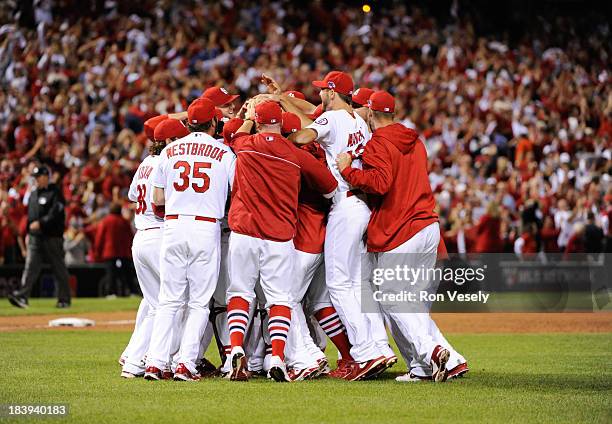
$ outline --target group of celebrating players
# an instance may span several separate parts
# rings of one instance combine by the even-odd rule
[[[270,76],[261,76],[269,91],[251,98],[235,113],[234,104],[238,97],[217,86],[208,89],[183,112],[155,117],[145,122],[145,132],[151,141],[150,154],[139,166],[128,192],[136,207],[133,259],[143,296],[130,342],[121,356],[122,377],[192,381],[220,375],[234,381],[245,381],[255,376],[265,376],[279,382],[305,380],[325,375],[351,381],[375,378],[398,361],[389,344],[387,328],[393,336],[409,371],[395,380],[441,382],[467,373],[467,361],[447,342],[427,312],[401,313],[391,305],[380,304],[378,313],[364,313],[361,296],[370,289],[370,269],[394,266],[399,254],[419,254],[412,266],[431,267],[444,249],[427,172],[427,154],[417,132],[393,121],[395,102],[390,93],[362,88],[354,91],[352,76],[335,70],[313,84],[320,89],[321,104],[316,106],[306,101],[302,92],[284,91]],[[218,369],[203,357],[214,337],[223,363]],[[337,366],[333,371],[324,352],[327,336],[338,350]]]

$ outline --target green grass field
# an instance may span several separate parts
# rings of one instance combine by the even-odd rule
[[[406,369],[402,363],[376,381],[352,383],[328,379],[287,384],[280,384],[262,379],[254,379],[247,383],[236,383],[220,379],[204,380],[196,383],[160,382],[121,379],[117,358],[131,335],[126,331],[107,331],[74,330],[62,331],[38,330],[32,331],[0,333],[0,358],[6,370],[0,374],[0,403],[69,404],[69,418],[42,418],[44,422],[116,423],[135,422],[170,424],[188,422],[222,423],[382,423],[431,422],[435,423],[488,422],[612,422],[612,334],[449,334],[448,338],[468,359],[471,370],[465,378],[443,384],[423,383],[396,383],[393,378]],[[86,307],[96,310],[115,304],[115,310],[137,304],[137,298],[115,301],[93,301]],[[34,418],[0,418],[1,422],[37,422]],[[7,308],[1,306],[0,314],[8,316]],[[327,354],[333,359],[337,353],[330,349]],[[217,358],[212,348],[208,358]]]

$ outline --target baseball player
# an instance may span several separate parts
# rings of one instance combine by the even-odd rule
[[[370,127],[374,130],[373,138],[365,147],[362,154],[363,168],[351,167],[352,157],[344,152],[337,156],[338,169],[345,180],[353,186],[377,197],[368,229],[368,250],[378,254],[378,267],[385,269],[395,269],[397,265],[408,265],[413,268],[432,268],[435,264],[440,237],[438,218],[427,172],[427,156],[426,151],[416,132],[398,123],[393,123],[394,99],[388,92],[379,91],[372,94],[368,101],[369,110],[367,116]],[[402,352],[405,358],[411,356],[419,362],[425,363],[430,377],[435,382],[445,381],[447,377],[447,365],[451,359],[450,347],[446,341],[441,342],[441,335],[428,313],[404,313],[398,310],[397,305],[381,302],[382,309],[391,323],[391,327],[413,346],[412,352]],[[466,362],[457,353],[459,362]]]
[[[148,312],[149,306],[144,296],[139,305],[135,322],[135,326],[129,341],[120,357],[118,361],[122,368],[124,366],[128,351],[131,350],[135,343],[140,343],[139,338],[140,333],[139,328],[142,323],[143,319],[147,316]],[[146,136],[150,142],[154,143],[154,129],[159,123],[168,118],[168,115],[160,115],[155,117],[151,118],[144,122],[144,131]]]
[[[134,218],[137,231],[133,241],[132,251],[136,273],[143,297],[149,306],[141,324],[134,333],[139,333],[136,341],[126,353],[127,357],[120,376],[126,378],[132,378],[144,375],[145,370],[143,359],[147,352],[158,302],[160,279],[159,273],[160,249],[164,213],[163,208],[157,208],[152,202],[152,192],[151,177],[157,166],[159,154],[166,145],[166,141],[172,141],[190,134],[180,121],[169,119],[165,119],[156,126],[154,132],[154,141],[149,150],[150,155],[145,158],[136,171],[129,189],[128,198],[137,204]]]
[[[200,98],[205,98],[210,100],[221,112],[224,118],[229,120],[235,116],[235,101],[241,96],[237,95],[233,95],[229,94],[225,88],[221,87],[211,87],[204,91],[204,92]]]
[[[291,320],[292,291],[294,287],[295,250],[293,240],[297,218],[297,205],[299,188],[302,178],[313,188],[330,198],[335,192],[337,183],[328,170],[307,153],[294,147],[288,140],[281,136],[282,112],[278,103],[267,101],[254,106],[254,102],[249,104],[245,121],[234,137],[233,146],[237,156],[235,183],[233,189],[229,220],[231,230],[229,252],[228,322],[232,349],[230,355],[232,371],[229,379],[243,381],[249,379],[246,371],[247,363],[243,347],[244,337],[248,322],[250,305],[255,297],[254,289],[258,279],[265,296],[269,313],[268,327],[272,352],[269,376],[277,381],[290,381],[284,361],[284,351]],[[248,135],[256,124],[257,135]]]
[[[329,370],[327,358],[313,340],[301,302],[307,304],[308,315],[315,317],[324,331],[336,345],[343,358],[350,358],[350,343],[345,329],[331,303],[324,279],[323,248],[325,236],[325,222],[330,202],[302,183],[298,200],[298,218],[294,240],[297,258],[296,275],[297,282],[294,293],[295,302],[292,306],[292,320],[286,349],[287,363],[290,368],[289,373],[292,381],[313,378]],[[301,129],[300,117],[290,112],[283,112],[282,134],[287,136]],[[317,143],[311,143],[302,148],[325,165],[325,154]],[[333,371],[329,376],[338,377]]]
[[[350,105],[353,88],[352,78],[347,73],[332,71],[321,81],[314,81],[313,85],[319,87],[324,113],[312,123],[304,114],[292,105],[290,101],[282,100],[283,107],[298,114],[306,127],[288,138],[299,146],[317,141],[325,151],[328,165],[332,173],[338,182],[338,190],[333,199],[333,203],[328,218],[324,250],[326,281],[332,301],[346,329],[352,346],[350,351],[352,359],[344,364],[346,368],[345,379],[352,381],[368,378],[378,373],[387,366],[387,356],[391,359],[394,355],[386,342],[382,347],[376,343],[376,337],[386,338],[386,334],[374,336],[369,317],[361,312],[360,293],[362,282],[362,261],[368,261],[363,238],[370,216],[370,211],[359,191],[354,190],[342,177],[335,163],[335,159],[338,154],[348,152],[354,154],[365,146],[370,137],[368,126],[362,118],[354,113]],[[360,166],[358,159],[354,165]]]
[[[187,292],[188,313],[178,355],[178,365],[174,374],[174,380],[194,381],[199,379],[196,368],[196,362],[200,353],[201,341],[209,316],[209,304],[218,279],[220,262],[220,220],[224,214],[229,185],[233,177],[235,156],[229,148],[211,137],[216,129],[215,106],[210,100],[202,99],[188,107],[188,126],[190,134],[166,147],[162,152],[153,179],[153,201],[157,206],[165,205],[165,221],[160,264],[161,282],[158,311],[156,315],[145,375],[147,379],[158,380],[170,354],[169,340],[175,315],[184,302],[184,297]]]
[[[358,114],[367,124],[367,119],[366,119],[368,108],[367,101],[368,103],[369,98],[374,91],[374,90],[365,87],[361,87],[354,91],[351,98],[354,112]]]

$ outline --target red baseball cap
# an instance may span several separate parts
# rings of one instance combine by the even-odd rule
[[[174,119],[166,119],[158,124],[155,128],[154,133],[154,139],[157,141],[164,141],[170,138],[181,138],[186,136],[190,133],[188,129],[178,120]]]
[[[293,133],[301,130],[301,121],[299,117],[295,114],[290,112],[282,112],[282,126],[281,133],[286,134]]]
[[[240,118],[232,118],[224,124],[222,133],[225,143],[228,144],[231,140],[231,138],[242,125],[244,121]]]
[[[271,101],[266,101],[259,104],[255,108],[255,113],[256,121],[261,124],[277,124],[282,123],[282,110],[279,104],[275,102]]]
[[[317,119],[323,112],[323,106],[324,105],[320,104],[315,108],[315,111],[311,114],[308,115],[309,118],[313,120]]]
[[[306,99],[304,94],[299,91],[291,90],[289,91],[285,91],[283,94],[287,95],[291,97],[298,98],[304,100]]]
[[[333,71],[328,73],[322,81],[313,81],[313,85],[322,89],[331,89],[341,94],[348,95],[348,96],[352,95],[354,86],[353,81],[350,75],[346,73],[338,71]]]
[[[371,110],[389,113],[393,113],[395,105],[394,97],[386,91],[375,91],[370,97],[368,101],[368,106]]]
[[[225,88],[221,87],[211,87],[204,91],[204,92],[200,98],[206,98],[212,101],[216,107],[220,107],[232,102],[241,96],[237,95],[233,95],[229,94]]]
[[[210,100],[206,98],[200,98],[190,104],[188,108],[188,122],[191,124],[202,124],[211,121],[215,116],[215,107],[214,103]]]
[[[144,130],[146,135],[149,140],[153,141],[154,139],[154,131],[157,125],[168,118],[168,116],[166,115],[160,115],[149,119],[144,122]]]
[[[363,87],[356,89],[352,95],[352,101],[355,103],[359,104],[359,105],[367,107],[368,103],[368,98],[369,100],[370,96],[376,91],[368,88]]]

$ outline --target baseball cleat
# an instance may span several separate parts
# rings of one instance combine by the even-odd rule
[[[232,349],[230,356],[230,361],[232,368],[230,375],[230,380],[235,381],[248,381],[249,376],[247,369],[247,362],[244,351],[241,346],[237,346]]]
[[[328,373],[327,375],[332,378],[344,379],[349,372],[350,372],[350,368],[348,367],[349,361],[343,359],[339,359],[337,362],[337,368]]]
[[[386,357],[382,365],[378,367],[374,370],[366,377],[363,379],[374,379],[383,374],[386,370],[390,368],[398,362],[398,358],[395,355]]]
[[[162,379],[165,380],[172,380],[174,376],[174,375],[173,371],[169,368],[167,368],[163,370],[162,375]]]
[[[196,369],[201,378],[206,378],[215,377],[220,375],[220,370],[215,367],[210,361],[205,358],[202,358],[200,365],[197,366]]]
[[[323,376],[328,375],[331,371],[327,358],[323,358],[318,360],[317,361],[317,362],[319,369],[317,376]]]
[[[384,355],[380,357],[366,361],[360,362],[353,361],[349,362],[348,366],[350,370],[344,379],[348,381],[354,381],[366,379],[371,376],[379,372],[381,367],[384,367],[385,359]]]
[[[125,359],[127,359],[123,356],[121,356],[118,360],[119,365],[121,365],[123,367],[125,364]]]
[[[163,379],[163,375],[161,370],[159,368],[151,366],[152,367],[147,367],[145,371],[144,378],[145,380],[154,381],[160,380]]]
[[[312,379],[318,376],[320,372],[319,365],[316,366],[302,369],[292,368],[287,371],[288,376],[291,381],[300,381]]]
[[[122,371],[120,376],[123,378],[130,379],[141,377],[143,377],[144,374],[139,374],[141,375],[134,374],[127,371]]]
[[[286,365],[282,359],[278,356],[272,356],[270,359],[270,364],[269,377],[273,379],[278,382],[290,382],[291,380],[288,374],[287,370]]]
[[[469,370],[467,363],[462,363],[448,371],[447,376],[447,380],[451,380],[450,379],[463,377],[463,375],[467,373]]]
[[[175,371],[174,376],[174,380],[177,381],[198,381],[200,380],[200,376],[196,373],[197,374],[192,374],[189,370],[183,363],[179,363]]]
[[[8,299],[11,304],[16,307],[24,309],[28,308],[28,303],[27,299],[19,296],[17,296],[12,293],[8,295]]]
[[[413,374],[409,373],[402,375],[395,378],[396,381],[401,382],[415,382],[432,381],[431,377],[425,377],[417,376]]]
[[[434,349],[431,356],[432,378],[433,382],[442,382],[446,381],[447,377],[446,365],[450,357],[450,352],[446,349],[439,345],[437,345]]]

